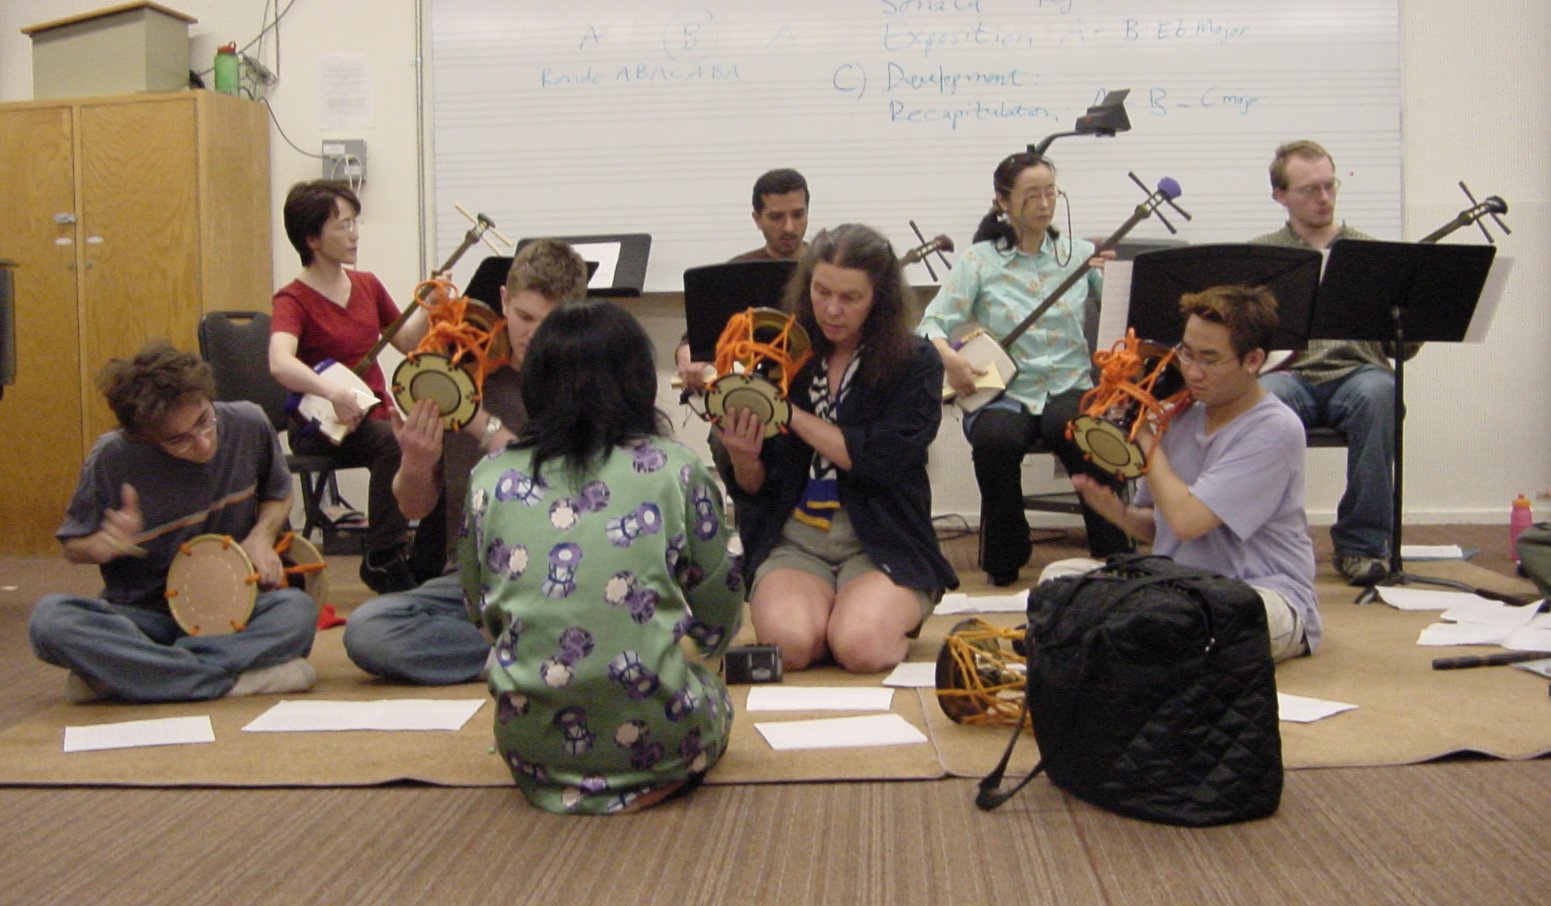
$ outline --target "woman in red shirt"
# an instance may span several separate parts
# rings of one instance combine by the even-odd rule
[[[331,359],[353,369],[400,313],[383,284],[372,273],[356,270],[361,206],[357,195],[342,183],[317,181],[293,185],[284,204],[284,227],[303,264],[302,274],[274,294],[269,369],[278,382],[296,393],[320,395],[332,405],[333,415],[349,432],[338,445],[315,431],[291,429],[290,442],[294,453],[331,456],[340,467],[368,467],[370,474],[368,507],[370,520],[360,578],[377,593],[403,590],[440,571],[445,541],[437,535],[443,519],[434,515],[422,521],[412,552],[407,542],[408,526],[394,499],[391,483],[400,461],[382,367],[375,363],[361,376],[378,403],[362,407],[349,389],[318,374],[315,367]],[[417,311],[392,339],[392,345],[407,354],[426,332],[425,314]]]

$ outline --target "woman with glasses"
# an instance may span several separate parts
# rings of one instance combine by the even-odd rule
[[[66,695],[76,703],[106,698],[140,702],[203,700],[229,695],[306,691],[314,682],[313,668],[305,661],[316,629],[317,605],[301,590],[286,587],[275,542],[289,513],[291,479],[277,435],[260,408],[249,402],[211,402],[216,386],[208,364],[157,340],[128,360],[112,360],[99,374],[98,385],[121,426],[94,443],[58,534],[67,561],[100,566],[104,588],[97,599],[56,593],[37,602],[28,628],[34,651],[43,661],[70,669]],[[194,636],[185,633],[171,614],[166,594],[169,569],[181,546],[199,534],[228,535],[239,544],[256,572],[260,589],[246,627],[239,632]]]
[[[1087,306],[1096,302],[1102,280],[1098,268],[1076,283],[1007,351],[1019,368],[1001,397],[963,418],[981,497],[980,562],[993,586],[1012,585],[1032,551],[1022,502],[1021,459],[1037,442],[1054,451],[1070,474],[1088,473],[1109,480],[1086,462],[1080,449],[1064,436],[1067,423],[1078,415],[1081,396],[1092,387],[1090,344],[1083,331]],[[918,331],[938,347],[949,383],[959,395],[974,393],[976,376],[984,374],[957,351],[952,341],[977,324],[998,338],[1007,335],[1059,285],[1094,256],[1094,246],[1086,240],[1062,235],[1052,224],[1060,196],[1054,163],[1038,154],[1021,152],[1006,157],[993,172],[993,203],[974,235],[974,244],[960,258],[927,308]],[[1083,514],[1091,554],[1100,558],[1132,548],[1129,538],[1084,505]]]
[[[318,395],[331,402],[336,419],[351,431],[337,445],[315,431],[291,430],[290,439],[293,453],[330,456],[339,467],[366,467],[370,473],[368,508],[369,526],[359,575],[378,594],[405,590],[439,573],[445,546],[440,512],[422,520],[412,553],[407,543],[408,523],[396,504],[391,483],[400,463],[400,449],[392,431],[391,408],[381,367],[375,363],[361,376],[378,400],[375,405],[360,406],[351,389],[319,375],[314,367],[331,360],[353,369],[401,312],[376,276],[356,269],[361,206],[356,194],[341,182],[315,181],[293,185],[284,204],[285,230],[303,265],[301,275],[274,294],[268,366],[276,380],[294,393]],[[427,329],[424,313],[418,311],[391,340],[402,353],[411,351]]]

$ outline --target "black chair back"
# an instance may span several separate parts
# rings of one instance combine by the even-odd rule
[[[268,313],[252,311],[216,311],[203,316],[197,329],[201,356],[212,366],[217,386],[216,399],[224,401],[246,400],[259,404],[277,431],[285,431],[290,420],[285,407],[290,393],[272,377],[268,365],[268,348],[271,322]]]

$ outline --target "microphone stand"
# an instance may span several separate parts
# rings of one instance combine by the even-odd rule
[[[1403,523],[1404,427],[1405,407],[1404,398],[1405,351],[1404,306],[1397,301],[1390,308],[1391,329],[1393,338],[1394,368],[1393,422],[1394,428],[1392,486],[1391,540],[1387,575],[1363,590],[1355,601],[1360,605],[1379,599],[1379,588],[1425,583],[1479,594],[1474,586],[1455,580],[1407,574],[1404,570],[1401,552]],[[1498,215],[1507,212],[1507,203],[1497,196],[1491,196],[1478,203],[1464,182],[1458,184],[1473,206],[1463,211],[1448,223],[1419,240],[1418,244],[1433,244],[1461,227],[1474,223],[1479,225],[1489,244],[1495,244],[1492,236],[1479,219],[1489,214],[1507,234],[1512,233]],[[1397,296],[1401,299],[1409,298],[1416,278],[1413,273],[1408,278],[1405,290]]]

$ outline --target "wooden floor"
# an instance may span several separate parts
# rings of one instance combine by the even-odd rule
[[[1290,771],[1280,813],[1264,821],[1207,831],[1163,827],[1109,815],[1037,782],[996,813],[975,810],[973,781],[716,786],[636,817],[564,819],[529,808],[514,790],[381,787],[358,789],[220,789],[0,788],[0,903],[474,903],[639,906],[658,903],[885,904],[1373,903],[1536,902],[1551,892],[1551,759],[1512,763],[1462,759],[1403,768]],[[60,700],[64,672],[35,661],[24,639],[28,603],[0,597],[0,728]],[[1482,550],[1473,562],[1506,573],[1505,527],[1428,526],[1406,531],[1408,543],[1456,542]],[[1037,546],[1039,563],[1077,553],[1078,536]],[[974,537],[946,543],[957,568],[972,570]]]

